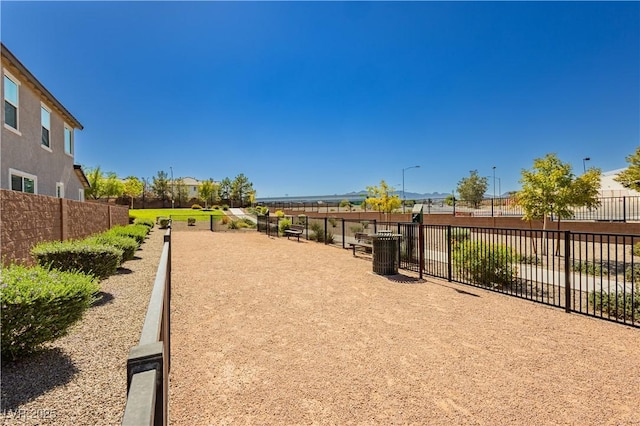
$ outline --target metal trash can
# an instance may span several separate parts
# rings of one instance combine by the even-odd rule
[[[398,273],[398,265],[399,267],[398,256],[399,242],[401,235],[399,234],[383,233],[372,235],[373,255],[373,272],[380,275],[394,275]]]

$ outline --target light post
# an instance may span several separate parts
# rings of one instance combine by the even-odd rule
[[[172,166],[170,166],[171,178],[171,198],[172,210],[174,207],[174,182]]]
[[[584,158],[583,159],[583,172],[586,173],[586,161],[590,161],[590,157],[586,157]]]
[[[495,174],[496,166],[494,166],[492,167],[493,171],[493,197],[495,200],[496,196],[496,179]]]
[[[405,171],[406,170],[414,168],[420,168],[420,165],[415,165],[417,166],[413,166],[407,167],[402,169],[402,187],[403,203],[402,201],[403,209],[403,213],[405,213],[405,205],[406,201],[405,190],[405,181],[404,177]]]

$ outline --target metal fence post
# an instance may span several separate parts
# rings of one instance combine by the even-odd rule
[[[571,281],[571,272],[570,268],[571,258],[571,248],[569,243],[571,238],[571,232],[567,230],[564,233],[565,248],[564,251],[565,260],[564,264],[565,272],[565,310],[568,314],[572,311],[571,306],[571,294],[572,290]]]
[[[491,202],[491,217],[494,217],[494,200],[492,197]]]
[[[425,250],[424,231],[424,227],[422,224],[418,224],[419,234],[418,246],[419,252],[419,278],[422,279],[423,277],[423,271],[425,267]]]
[[[626,222],[626,196],[623,196],[623,222],[627,223]]]
[[[324,219],[324,243],[327,244],[328,244],[327,239],[328,234],[327,230],[328,224],[328,217],[325,216]]]
[[[450,283],[452,280],[452,242],[451,235],[452,229],[451,225],[447,225],[447,258],[448,256],[447,265],[448,270],[447,274],[447,278]]]
[[[345,219],[343,218],[341,218],[342,237],[342,245],[343,249],[346,248],[345,239]]]

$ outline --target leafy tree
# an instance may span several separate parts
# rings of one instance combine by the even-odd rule
[[[163,171],[158,171],[157,175],[153,177],[152,190],[157,197],[161,199],[163,203],[163,208],[167,197],[169,186],[169,182],[167,172]]]
[[[219,189],[219,193],[220,197],[223,202],[229,203],[231,196],[231,180],[227,177],[226,177],[220,182]]]
[[[532,170],[522,170],[522,189],[517,194],[517,202],[524,210],[523,220],[543,219],[543,230],[547,229],[548,217],[552,215],[558,218],[558,230],[562,219],[570,219],[574,214],[572,208],[577,207],[593,208],[599,204],[598,193],[600,185],[600,169],[592,168],[577,178],[572,172],[571,165],[560,161],[555,154],[548,154],[543,158],[535,159]],[[559,250],[559,243],[556,248]]]
[[[629,167],[618,175],[615,180],[619,182],[624,186],[628,188],[632,189],[636,191],[640,191],[640,145],[634,153],[626,157],[626,161],[629,163]]]
[[[543,219],[544,229],[546,229],[548,215],[553,215],[560,219],[568,219],[573,217],[573,207],[584,207],[593,208],[599,204],[598,195],[601,173],[599,169],[591,168],[581,176],[576,177],[572,172],[571,165],[560,161],[555,154],[548,154],[543,158],[535,159],[532,170],[522,170],[522,177],[520,181],[522,188],[517,195],[518,203],[524,210],[524,220]]]
[[[366,204],[370,205],[372,209],[380,212],[380,214],[385,213],[387,214],[392,212],[400,207],[402,203],[399,196],[395,194],[395,190],[387,185],[385,181],[381,180],[379,187],[375,186],[369,186],[366,188],[368,196],[365,201]]]
[[[460,195],[460,198],[473,204],[474,208],[478,208],[485,195],[488,185],[488,178],[479,176],[477,170],[471,170],[469,177],[463,178],[458,182],[457,191]]]
[[[104,178],[103,174],[99,166],[93,169],[87,169],[87,178],[91,187],[85,190],[85,195],[90,198],[96,200],[101,198],[103,194],[102,188],[103,184]]]
[[[180,207],[187,201],[188,193],[188,188],[185,183],[183,178],[175,179],[175,197]]]
[[[339,203],[339,207],[342,208],[348,208],[349,211],[351,211],[351,203],[349,200],[345,199],[344,199]]]
[[[131,201],[131,208],[133,208],[133,204],[134,198],[139,196],[143,193],[144,187],[143,183],[135,176],[130,176],[125,179],[123,186],[123,194],[130,197]]]
[[[453,206],[455,201],[454,195],[450,194],[449,196],[448,194],[444,201],[444,203],[448,206]]]
[[[106,177],[103,183],[103,195],[109,200],[112,198],[117,198],[123,195],[124,191],[124,184],[117,176],[114,172],[108,172]]]
[[[250,192],[254,189],[252,184],[245,175],[241,173],[231,182],[231,199],[235,201],[239,207],[243,207],[246,203]]]
[[[213,179],[209,179],[202,182],[201,183],[198,190],[199,197],[205,204],[205,208],[208,207],[208,203],[212,203],[214,196],[217,191],[217,189]]]

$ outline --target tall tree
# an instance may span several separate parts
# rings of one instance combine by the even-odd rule
[[[179,207],[183,207],[183,204],[187,202],[188,192],[188,188],[185,183],[183,178],[179,178],[175,180],[175,197],[177,201]]]
[[[227,177],[226,177],[220,182],[219,189],[219,194],[222,202],[229,203],[230,203],[231,193],[231,180]]]
[[[137,177],[133,176],[129,176],[124,180],[123,189],[123,194],[130,197],[131,203],[131,208],[133,208],[133,203],[134,199],[142,194],[144,189],[144,185]]]
[[[365,200],[365,204],[369,205],[374,210],[380,212],[381,217],[383,213],[388,214],[401,207],[402,202],[399,196],[395,194],[395,190],[387,185],[385,181],[381,179],[380,186],[369,186],[366,188],[368,196]]]
[[[169,189],[169,182],[167,172],[163,171],[158,171],[156,176],[153,177],[152,190],[157,197],[161,199],[164,207],[167,197]]]
[[[100,166],[92,169],[88,169],[86,174],[91,188],[85,189],[85,195],[90,198],[96,200],[101,198],[103,194],[103,185],[104,177],[102,172]]]
[[[628,168],[619,174],[615,179],[615,180],[619,182],[624,186],[628,188],[632,189],[636,191],[640,191],[640,145],[634,153],[626,157],[626,160],[629,164]]]
[[[124,184],[117,176],[114,172],[108,172],[104,180],[103,191],[104,197],[105,195],[108,201],[112,198],[117,198],[123,195],[124,191]]]
[[[232,200],[236,201],[237,207],[243,207],[247,203],[248,197],[253,188],[252,184],[245,175],[241,173],[237,176],[235,178],[231,184],[231,196]]]
[[[216,190],[216,186],[213,181],[213,179],[209,179],[202,182],[198,188],[199,198],[205,202],[205,208],[208,207],[208,204],[213,202],[214,197]]]
[[[478,208],[481,202],[488,187],[488,178],[479,176],[477,170],[471,170],[469,177],[462,178],[458,183],[457,190],[461,199],[472,203],[474,208]]]

